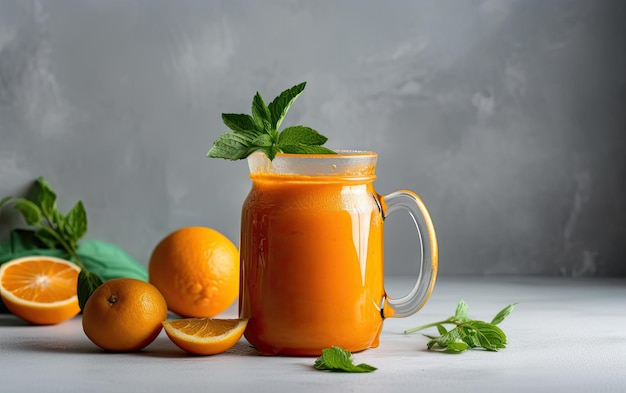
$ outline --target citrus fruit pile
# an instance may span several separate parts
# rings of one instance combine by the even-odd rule
[[[99,286],[84,305],[82,319],[84,333],[95,344],[106,351],[119,352],[138,351],[154,341],[163,328],[173,343],[185,351],[200,355],[212,355],[226,351],[239,341],[247,324],[246,320],[213,318],[228,308],[239,295],[239,252],[235,245],[218,231],[204,227],[185,227],[171,233],[161,240],[154,249],[149,262],[149,282],[128,278],[112,279]],[[80,269],[71,261],[45,256],[31,256],[4,263],[0,268],[0,295],[4,303],[13,314],[33,324],[56,324],[76,316],[80,311],[77,296],[77,282]],[[167,320],[168,310],[183,318]]]

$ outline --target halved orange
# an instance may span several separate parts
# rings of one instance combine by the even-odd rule
[[[171,340],[179,347],[187,352],[199,355],[212,355],[224,352],[234,346],[242,336],[247,324],[247,319],[224,319],[202,318],[184,318],[166,321],[162,323],[166,333]]]
[[[77,282],[80,268],[70,261],[50,256],[30,256],[16,259],[5,263],[0,266],[0,295],[7,308],[15,315],[33,324],[56,324],[71,318],[80,312],[77,295]]]

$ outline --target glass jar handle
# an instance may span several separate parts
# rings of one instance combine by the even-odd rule
[[[438,245],[435,230],[429,213],[424,203],[418,195],[408,190],[400,190],[384,196],[380,197],[383,219],[396,210],[404,210],[410,215],[415,225],[420,249],[420,256],[418,260],[419,274],[416,284],[408,294],[399,298],[392,298],[386,295],[383,302],[381,313],[384,318],[391,317],[407,317],[417,312],[427,301],[433,289],[436,279],[438,267]]]

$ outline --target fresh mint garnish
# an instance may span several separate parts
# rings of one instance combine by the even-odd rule
[[[322,355],[315,360],[314,367],[315,369],[325,371],[344,372],[359,373],[372,372],[378,369],[365,363],[361,364],[355,365],[352,358],[352,354],[348,351],[336,346],[322,350]]]
[[[219,136],[207,153],[208,157],[236,160],[243,159],[256,151],[263,151],[271,161],[278,153],[301,154],[334,154],[335,152],[322,146],[329,139],[311,128],[303,126],[294,126],[288,127],[279,132],[280,127],[289,109],[305,88],[307,82],[303,82],[284,91],[267,106],[258,91],[253,98],[251,111],[253,115],[225,113],[221,115],[225,125],[232,130]]]
[[[433,349],[451,353],[460,353],[472,348],[482,348],[488,351],[497,351],[505,347],[507,343],[507,338],[504,332],[497,325],[505,319],[513,310],[517,303],[511,304],[504,308],[494,317],[490,323],[469,318],[467,311],[469,306],[461,299],[457,306],[454,316],[442,321],[431,323],[407,330],[403,333],[407,334],[423,330],[432,327],[436,327],[441,336],[424,335],[430,339],[426,345],[429,350]],[[444,324],[454,325],[453,329],[447,330]]]
[[[0,200],[0,207],[12,201],[15,209],[19,211],[28,225],[34,228],[35,237],[49,248],[54,249],[63,249],[81,269],[78,279],[77,290],[79,305],[82,311],[84,305],[95,289],[102,284],[102,279],[96,274],[89,272],[81,260],[77,251],[79,239],[83,237],[87,231],[87,216],[82,201],[78,201],[65,215],[57,209],[57,195],[43,178],[39,176],[34,185],[33,195],[31,199],[7,196]]]

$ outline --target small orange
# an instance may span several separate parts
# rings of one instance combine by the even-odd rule
[[[82,323],[84,332],[91,341],[105,350],[118,352],[140,350],[152,342],[158,335],[162,328],[162,323],[167,317],[167,303],[156,287],[144,281],[130,278],[118,278],[107,281],[95,290],[86,302],[83,311]]]
[[[222,319],[200,318],[186,318],[167,321],[163,321],[163,326],[168,337],[180,348],[190,353],[201,355],[212,355],[224,352],[234,346],[242,336],[247,324],[247,319]]]
[[[77,282],[80,268],[71,262],[63,259],[46,256],[30,256],[20,258],[4,263],[0,268],[0,295],[7,308],[15,315],[33,324],[56,324],[73,317],[78,314],[80,310],[77,297]]]
[[[171,233],[159,242],[153,251],[149,263],[149,281],[159,289],[165,298],[170,310],[183,317],[212,317],[226,310],[238,296],[239,288],[239,250],[226,236],[213,229],[204,227],[185,227]]]

